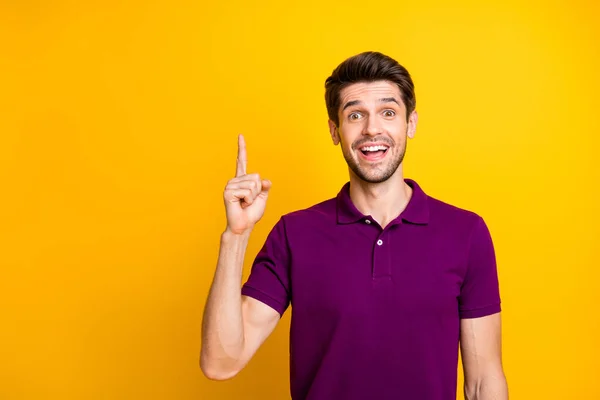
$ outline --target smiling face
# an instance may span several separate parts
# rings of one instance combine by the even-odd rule
[[[417,114],[414,110],[407,120],[405,106],[402,101],[399,87],[394,83],[387,81],[353,83],[340,91],[339,127],[333,121],[329,121],[330,134],[335,145],[340,144],[343,155],[351,171],[360,179],[369,183],[379,183],[387,180],[396,173],[403,160],[407,141],[407,137],[412,138],[415,132],[417,120]]]

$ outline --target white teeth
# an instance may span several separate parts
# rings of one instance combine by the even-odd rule
[[[367,146],[369,147],[364,147],[360,150],[364,151],[368,151],[371,152],[376,151],[380,151],[380,150],[384,151],[388,148],[384,146]]]

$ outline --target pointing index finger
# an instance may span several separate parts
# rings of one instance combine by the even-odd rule
[[[238,152],[237,159],[236,178],[241,176],[246,175],[247,158],[246,151],[246,146],[245,141],[243,135],[240,134],[238,137]]]

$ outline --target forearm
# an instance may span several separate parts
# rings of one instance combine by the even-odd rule
[[[217,379],[225,379],[236,372],[237,366],[244,348],[244,330],[241,293],[240,289],[243,265],[249,234],[237,235],[226,231],[221,236],[220,250],[216,269],[204,312],[202,330],[201,368],[207,376]]]
[[[464,390],[465,400],[508,400],[508,388],[506,379],[503,373],[499,372],[500,373],[490,374],[473,383],[469,384],[466,381]]]

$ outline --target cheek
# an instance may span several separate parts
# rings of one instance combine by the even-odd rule
[[[342,143],[346,145],[349,149],[353,143],[361,138],[362,127],[357,123],[350,125],[345,125],[344,128],[338,131],[339,137]]]
[[[385,125],[388,132],[395,134],[402,132],[406,132],[406,130],[408,126],[405,120],[401,119],[396,119],[389,121],[385,121],[387,122]]]
[[[408,125],[404,123],[400,124],[396,123],[394,124],[390,124],[388,127],[387,131],[389,134],[395,141],[400,143],[406,139],[406,136],[408,132]]]

